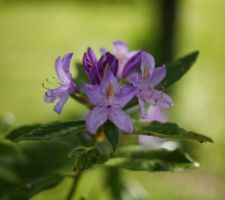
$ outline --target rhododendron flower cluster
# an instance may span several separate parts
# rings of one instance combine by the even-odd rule
[[[59,99],[54,108],[54,109],[59,115],[64,105],[70,96],[78,97],[85,100],[87,105],[91,105],[90,110],[86,118],[86,128],[91,134],[95,134],[100,126],[109,120],[118,128],[122,131],[129,133],[133,133],[133,125],[132,120],[126,112],[124,108],[128,103],[136,98],[138,102],[140,110],[140,115],[142,119],[148,119],[151,114],[149,115],[147,111],[149,105],[153,106],[153,110],[160,110],[171,107],[173,103],[172,99],[161,90],[156,89],[156,86],[166,77],[166,69],[165,65],[158,67],[155,66],[155,62],[153,56],[149,53],[143,50],[129,51],[127,45],[120,41],[113,42],[113,49],[112,53],[105,49],[101,49],[101,55],[99,59],[95,55],[94,51],[90,48],[84,53],[82,67],[89,81],[82,85],[78,85],[69,71],[70,63],[73,54],[69,53],[62,58],[58,57],[55,63],[55,69],[58,77],[59,83],[58,87],[54,89],[49,89],[45,94],[45,102],[50,103],[58,99]]]

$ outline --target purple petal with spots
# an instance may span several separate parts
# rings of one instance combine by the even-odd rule
[[[104,79],[101,84],[100,88],[100,92],[103,94],[105,94],[106,91],[110,83],[112,85],[115,91],[119,91],[120,89],[120,87],[117,80],[111,71],[107,71],[109,72],[105,75]]]
[[[142,55],[141,65],[142,77],[146,76],[145,75],[145,70],[148,69],[149,77],[150,78],[153,72],[155,67],[155,63],[154,59],[152,55],[146,52],[143,52]]]
[[[114,109],[116,108],[112,109],[110,113],[109,114],[109,120],[111,120],[119,129],[128,133],[132,133],[133,131],[133,124],[130,118],[125,112],[120,109]]]
[[[125,78],[132,73],[135,72],[136,69],[141,66],[142,56],[143,51],[141,50],[129,59],[124,67],[122,74],[123,78]]]
[[[153,105],[156,106],[158,106],[164,108],[168,108],[172,106],[173,106],[173,102],[171,98],[172,97],[170,97],[161,91],[156,90],[152,90],[152,95],[145,100],[149,102]]]
[[[105,107],[99,107],[97,106],[90,111],[89,112],[86,118],[86,126],[88,131],[93,134],[96,133],[97,129],[106,122],[108,114],[107,108]]]

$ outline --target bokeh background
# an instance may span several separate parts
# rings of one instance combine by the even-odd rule
[[[200,50],[200,55],[197,62],[184,78],[174,85],[170,91],[176,105],[168,113],[170,120],[177,123],[186,128],[208,135],[214,139],[215,144],[191,145],[191,150],[195,159],[200,160],[201,168],[177,173],[153,173],[124,171],[122,176],[130,185],[132,195],[145,195],[154,200],[181,200],[221,200],[225,199],[225,103],[225,70],[224,66],[225,60],[224,52],[225,40],[225,0],[214,1],[208,0],[102,0],[83,0],[77,1],[57,0],[35,0],[31,1],[9,0],[0,0],[0,7],[0,112],[2,124],[2,129],[6,129],[8,125],[15,127],[19,125],[70,119],[74,114],[79,115],[85,109],[71,100],[66,105],[61,116],[56,115],[52,110],[53,105],[43,104],[43,97],[44,90],[41,85],[44,80],[54,74],[54,61],[57,56],[70,52],[76,52],[72,62],[81,61],[82,54],[88,46],[92,46],[96,51],[103,46],[111,49],[112,42],[119,39],[127,43],[131,49],[145,48],[156,57],[158,65],[195,50]],[[103,172],[99,169],[95,169],[93,174],[90,170],[83,177],[79,186],[79,193],[84,193],[91,199],[97,200],[109,199],[109,191],[104,187]],[[71,180],[66,180],[54,189],[45,191],[35,196],[32,200],[54,199],[63,200]]]

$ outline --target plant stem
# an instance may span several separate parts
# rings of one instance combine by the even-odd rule
[[[80,103],[86,106],[90,109],[91,108],[93,108],[93,104],[88,100],[88,98],[83,95],[78,94],[74,94],[72,95],[71,96],[71,97]]]
[[[73,182],[70,189],[68,194],[66,198],[66,200],[72,200],[74,194],[75,194],[79,180],[82,174],[81,171],[78,171],[73,177]]]

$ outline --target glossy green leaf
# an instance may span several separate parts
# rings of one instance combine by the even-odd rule
[[[189,54],[174,61],[170,63],[166,64],[166,72],[167,70],[166,76],[162,82],[158,85],[158,88],[167,88],[173,84],[181,78],[190,68],[193,65],[197,58],[199,53],[200,52],[196,51],[194,52]]]
[[[33,179],[30,179],[26,181],[15,189],[11,194],[9,198],[9,200],[28,200],[35,195],[40,192],[47,189],[54,187],[58,184],[63,180],[63,177],[59,175],[53,174],[48,174],[48,175],[41,177]]]
[[[106,163],[107,166],[124,168],[132,170],[156,171],[170,171],[181,170],[190,167],[197,167],[199,164],[194,161],[193,160],[190,156],[182,151],[183,150],[178,149],[171,151],[170,151],[166,149],[153,149],[140,146],[130,146],[120,149],[114,156],[114,158],[109,159]]]
[[[214,141],[210,138],[201,134],[196,133],[192,131],[188,131],[184,129],[179,127],[177,124],[168,122],[164,123],[156,122],[157,121],[150,123],[142,123],[139,128],[135,132],[134,130],[134,134],[140,135],[144,135],[155,136],[163,138],[180,139],[188,139],[200,142],[200,143],[207,142],[212,142]]]
[[[104,124],[104,132],[107,139],[112,146],[113,150],[115,151],[116,148],[118,144],[119,138],[119,130],[112,122],[108,121]]]
[[[81,121],[60,122],[56,122],[47,124],[41,124],[26,126],[21,127],[14,130],[9,133],[6,137],[8,139],[13,141],[30,140],[50,140],[55,139],[62,136],[67,136],[71,134],[75,134],[85,130],[85,122],[81,120]]]

